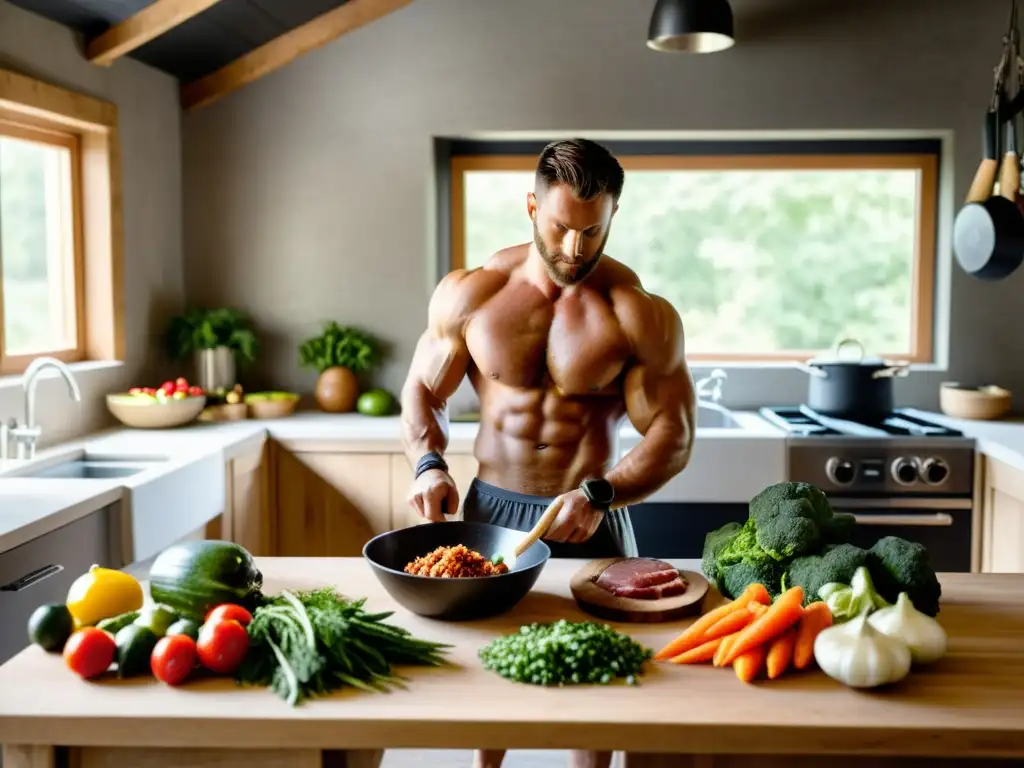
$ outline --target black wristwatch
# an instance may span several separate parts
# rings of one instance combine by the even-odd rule
[[[431,451],[420,458],[417,463],[414,473],[414,480],[425,472],[432,469],[440,469],[447,473],[449,468],[447,464],[441,455],[435,451]]]
[[[583,481],[579,487],[593,508],[603,511],[607,511],[611,506],[614,499],[614,489],[610,482],[602,478],[596,478]]]

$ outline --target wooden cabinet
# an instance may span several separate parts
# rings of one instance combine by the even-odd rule
[[[413,477],[413,472],[405,455],[393,454],[391,458],[391,516],[392,528],[406,527],[425,522],[413,509],[407,499]],[[446,454],[445,459],[449,466],[449,472],[455,481],[459,491],[459,508],[455,519],[462,519],[462,508],[465,495],[478,470],[478,463],[474,456],[467,454]]]
[[[255,556],[274,556],[274,530],[270,507],[267,503],[267,446],[262,442],[259,447],[228,460],[225,466],[225,508],[222,515],[208,524],[206,530],[206,539],[222,539],[234,542],[244,547]]]
[[[391,455],[311,451],[292,452],[272,443],[273,494],[277,556],[360,556],[364,543],[377,534],[391,529]]]
[[[1024,573],[1024,472],[991,457],[984,457],[985,465],[982,500],[982,542],[981,571],[993,573]]]

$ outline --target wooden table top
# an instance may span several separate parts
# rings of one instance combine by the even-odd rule
[[[205,680],[174,689],[147,678],[86,683],[65,668],[60,657],[32,646],[0,668],[0,743],[137,746],[363,748],[582,748],[689,753],[709,752],[928,755],[1024,756],[1024,575],[944,575],[941,620],[949,635],[948,655],[933,667],[913,671],[905,681],[886,691],[858,692],[831,680],[816,669],[750,685],[742,684],[730,669],[651,663],[640,684],[546,688],[512,683],[481,667],[476,651],[495,637],[534,621],[590,619],[570,599],[569,578],[584,562],[550,560],[531,594],[511,612],[495,619],[459,624],[422,619],[395,605],[360,558],[259,558],[267,592],[335,585],[348,596],[368,596],[368,608],[397,611],[391,619],[421,637],[454,643],[448,668],[407,670],[409,690],[383,694],[347,691],[291,708],[267,690],[238,688],[229,680]],[[666,624],[616,626],[656,650],[693,619]],[[707,601],[720,600],[712,588]]]

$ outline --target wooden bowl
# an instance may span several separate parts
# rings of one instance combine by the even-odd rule
[[[943,413],[955,418],[978,420],[990,420],[999,419],[1006,415],[1011,407],[1012,396],[1010,391],[997,386],[991,385],[974,388],[966,387],[954,382],[946,382],[940,386],[940,407]]]
[[[235,404],[226,403],[205,408],[198,418],[203,421],[234,421],[248,419],[249,411],[248,407],[244,402],[234,403]]]
[[[126,393],[107,394],[106,403],[109,411],[125,426],[143,429],[163,429],[181,426],[194,422],[206,406],[206,396],[190,397],[179,400],[156,401],[131,395]]]
[[[267,399],[267,393],[249,393],[244,396],[244,401],[252,418],[261,420],[282,418],[292,415],[296,410],[301,399],[300,395],[293,393],[273,393],[277,396],[273,399]]]

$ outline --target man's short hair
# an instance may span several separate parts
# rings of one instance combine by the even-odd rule
[[[624,172],[620,164],[607,148],[591,140],[585,139],[571,139],[552,142],[541,151],[537,166],[535,182],[537,194],[543,193],[559,182],[568,185],[577,199],[589,201],[604,193],[610,194],[615,202],[620,198],[624,183]]]

